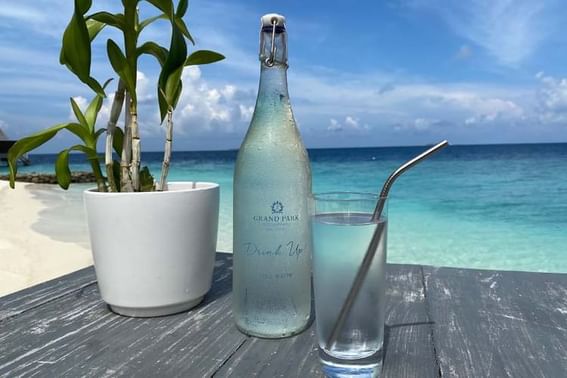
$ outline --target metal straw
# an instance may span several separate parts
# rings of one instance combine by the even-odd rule
[[[326,345],[329,350],[333,347],[348,316],[369,270],[383,232],[385,226],[385,222],[379,222],[383,210],[391,187],[397,178],[406,171],[420,162],[448,145],[448,141],[444,140],[410,160],[403,164],[388,177],[382,189],[371,220],[378,223],[370,242],[363,260],[359,268],[351,288],[338,316]]]

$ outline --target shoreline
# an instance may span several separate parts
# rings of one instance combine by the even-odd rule
[[[92,260],[85,222],[76,222],[81,216],[84,220],[83,208],[76,203],[80,199],[79,193],[65,192],[53,185],[17,183],[16,189],[10,189],[7,181],[0,181],[0,297],[66,274],[91,265]]]

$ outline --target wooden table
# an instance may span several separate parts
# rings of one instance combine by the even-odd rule
[[[93,269],[88,268],[0,299],[0,377],[40,376],[75,377],[80,376],[197,377],[216,376],[253,377],[298,377],[321,376],[313,326],[301,335],[283,340],[264,340],[245,336],[236,329],[231,318],[231,255],[218,253],[213,286],[201,305],[191,311],[167,317],[146,319],[121,317],[112,313],[100,299]],[[567,377],[567,275],[469,270],[410,265],[388,265],[386,338],[383,377]]]

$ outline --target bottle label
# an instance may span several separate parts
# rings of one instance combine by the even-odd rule
[[[310,255],[311,241],[310,222],[306,200],[307,196],[299,196],[297,192],[288,192],[272,193],[268,197],[264,191],[251,192],[247,191],[239,194],[240,207],[235,218],[236,226],[239,231],[235,233],[235,281],[234,292],[236,304],[236,315],[240,320],[240,326],[258,334],[286,333],[302,328],[309,318],[311,301],[310,284],[311,259]]]
[[[277,200],[272,203],[270,207],[271,213],[267,212],[263,214],[255,215],[252,216],[252,220],[255,222],[269,224],[286,224],[292,222],[298,222],[300,217],[299,214],[292,214],[284,213],[285,206],[281,201]]]
[[[249,219],[257,228],[267,232],[282,230],[287,230],[286,234],[290,236],[290,227],[299,225],[302,218],[300,214],[294,211],[288,212],[287,205],[284,201],[276,200],[269,206],[263,206],[263,211],[259,211],[257,215],[252,215]],[[299,241],[294,239],[288,240],[286,239],[267,248],[264,246],[259,246],[255,241],[244,241],[242,244],[242,251],[245,256],[272,257],[288,257],[298,259],[304,255],[305,247]]]

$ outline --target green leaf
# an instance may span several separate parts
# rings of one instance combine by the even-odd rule
[[[182,92],[182,86],[183,88],[182,81],[181,82],[180,80],[179,85],[173,99],[172,108],[175,109],[178,103],[178,101]]]
[[[163,14],[160,15],[159,15],[152,17],[146,19],[141,22],[138,27],[138,34],[146,27],[148,26],[157,20],[162,19],[169,19],[169,18],[167,15]]]
[[[89,36],[90,41],[92,42],[100,32],[100,31],[107,25],[103,23],[95,20],[90,19],[86,19],[86,24]]]
[[[185,23],[182,18],[178,17],[175,17],[174,21],[177,26],[185,37],[193,44],[191,45],[195,45],[195,42],[190,33]]]
[[[90,71],[91,58],[90,39],[85,20],[84,21],[81,5],[89,1],[75,0],[75,9],[72,17],[67,27],[64,32],[63,37],[62,51],[61,58],[64,60],[60,62],[69,66],[73,73],[75,73],[81,80],[85,80],[89,77]]]
[[[179,86],[181,85],[181,77],[183,70],[183,65],[176,70],[171,73],[167,80],[165,90],[166,100],[168,104],[172,107],[174,107],[176,101],[175,100],[177,94],[179,90]]]
[[[145,165],[140,171],[140,188],[142,192],[147,192],[154,191],[154,179],[150,172],[149,168]]]
[[[91,5],[91,0],[75,0],[75,7],[73,15],[69,23],[64,32],[63,37],[62,47],[60,55],[60,63],[64,65],[82,81],[100,95],[105,96],[105,95],[97,81],[90,76],[91,60],[91,37],[85,19],[83,15],[87,12]],[[94,29],[92,33],[99,33]]]
[[[207,50],[198,50],[189,55],[185,62],[185,66],[209,64],[223,60],[225,56],[219,53],[213,51]]]
[[[173,8],[174,10],[173,1],[171,0],[148,0],[146,1],[153,5],[160,10],[171,19],[174,15]]]
[[[59,130],[69,127],[71,124],[81,128],[80,125],[72,123],[66,123],[64,124],[60,124],[40,131],[18,140],[9,150],[7,156],[10,178],[10,185],[13,189],[15,186],[15,180],[17,172],[17,161],[20,157],[44,144],[55,136]]]
[[[103,101],[102,97],[97,95],[93,99],[88,106],[84,114],[84,117],[87,123],[88,128],[91,133],[93,133],[95,129],[96,121],[100,110],[102,106]]]
[[[173,106],[175,97],[178,89],[184,65],[187,58],[187,46],[184,38],[178,27],[172,23],[172,34],[170,47],[168,55],[160,73],[158,84],[158,96],[161,119],[162,123],[169,108]]]
[[[139,56],[143,54],[153,55],[158,61],[161,67],[163,66],[167,58],[168,50],[154,42],[147,42],[137,48],[137,55]]]
[[[71,182],[71,172],[69,166],[69,152],[75,150],[80,151],[86,154],[89,160],[97,160],[98,158],[95,150],[91,148],[81,145],[76,145],[72,147],[64,150],[59,153],[55,163],[55,170],[57,181],[61,188],[67,190]]]
[[[93,138],[93,136],[89,131],[88,129],[81,125],[76,123],[71,123],[67,125],[66,129],[76,135],[85,145],[92,146],[95,142]]]
[[[121,182],[120,177],[121,179],[121,171],[120,162],[113,160],[112,170],[114,178],[114,180],[116,183],[120,183]],[[116,185],[116,188],[119,193],[122,185]]]
[[[113,148],[119,157],[120,155],[121,157],[123,147],[124,133],[122,129],[118,127],[116,127],[113,136]]]
[[[103,103],[103,97],[97,94],[91,101],[88,106],[84,114],[84,118],[88,126],[89,131],[91,134],[94,133],[97,118]],[[112,79],[108,79],[103,85],[104,90],[112,80]],[[97,136],[95,140],[99,137]]]
[[[163,121],[165,118],[165,116],[170,107],[166,99],[166,96],[164,91],[162,88],[158,87],[158,103],[160,111],[161,122],[163,123]]]
[[[84,114],[84,118],[87,124],[90,133],[94,133],[97,118],[103,103],[103,98],[98,95],[96,95],[91,101],[88,106]]]
[[[107,51],[109,59],[114,70],[117,73],[124,83],[133,101],[136,101],[136,85],[134,73],[130,67],[127,61],[125,56],[119,47],[113,40],[109,39],[107,42]]]
[[[70,100],[73,112],[75,116],[79,122],[84,128],[89,129],[89,126],[86,120],[84,115],[75,100],[71,97]]]
[[[94,92],[103,97],[106,97],[106,95],[104,91],[104,89],[95,79],[91,77],[92,78],[88,78],[85,82]]]
[[[92,5],[92,0],[75,0],[75,9],[82,15],[83,15],[89,10]]]
[[[92,19],[103,23],[107,25],[112,26],[120,30],[124,30],[125,24],[124,15],[119,13],[114,14],[107,12],[103,11],[99,12],[93,14],[88,17],[88,19]]]
[[[102,129],[98,129],[94,134],[94,137],[95,141],[98,141],[99,137],[104,134],[106,133],[106,129],[104,128],[100,128]]]
[[[113,78],[110,78],[106,80],[103,84],[103,89],[107,89],[106,88],[108,85],[109,84],[113,81]]]
[[[188,7],[188,0],[180,0],[178,4],[176,12],[176,16],[181,18],[182,17],[186,14]]]
[[[69,149],[70,151],[74,150],[82,152],[86,155],[88,160],[98,160],[98,156],[96,150],[92,148],[86,147],[88,146],[79,145],[75,145]]]
[[[60,187],[67,190],[71,182],[71,172],[69,166],[69,150],[65,149],[58,154],[55,164],[55,170],[57,181]]]

